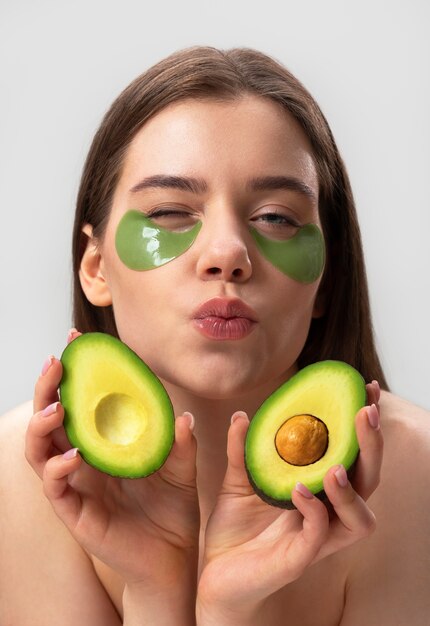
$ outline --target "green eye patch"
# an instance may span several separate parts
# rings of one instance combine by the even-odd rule
[[[301,283],[310,283],[315,281],[321,274],[324,266],[325,258],[325,248],[323,236],[318,226],[314,224],[307,224],[300,228],[296,234],[290,239],[283,241],[270,239],[262,235],[253,228],[251,228],[251,232],[260,250],[269,262],[270,262],[284,273]]]
[[[142,213],[136,210],[128,210],[121,219],[118,225],[115,242],[117,253],[124,264],[132,270],[150,270],[165,264],[184,253],[194,242],[202,226],[202,222],[198,221],[192,228],[186,231],[171,231],[157,225]],[[325,256],[324,238],[318,226],[314,224],[306,224],[291,239],[283,241],[270,239],[262,235],[251,226],[250,230],[257,246],[269,262],[285,274],[302,283],[310,283],[316,280],[321,274],[324,266]]]
[[[152,221],[139,211],[131,210],[124,214],[117,227],[115,244],[119,256],[126,266],[134,270],[149,270],[160,266],[172,260],[185,252],[193,243],[202,225],[199,220],[190,230],[182,232],[173,232],[155,225]]]

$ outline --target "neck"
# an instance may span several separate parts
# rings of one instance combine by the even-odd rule
[[[197,442],[197,483],[200,505],[202,530],[206,527],[207,520],[215,504],[217,495],[222,485],[227,465],[227,435],[232,414],[237,410],[245,411],[251,420],[259,407],[269,395],[297,371],[298,367],[294,366],[277,378],[253,389],[245,394],[227,398],[215,399],[195,395],[191,391],[162,380],[174,407],[175,416],[179,416],[185,411],[191,412],[195,418],[195,428],[194,432]]]

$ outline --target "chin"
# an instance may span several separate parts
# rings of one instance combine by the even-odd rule
[[[167,391],[170,385],[171,385],[185,393],[200,398],[210,400],[227,400],[241,397],[252,392],[257,385],[255,380],[244,379],[240,380],[232,376],[223,378],[219,376],[208,374],[202,376],[188,376],[184,379],[176,377],[161,378],[166,385]]]
[[[189,359],[170,358],[153,364],[153,370],[162,381],[168,391],[183,393],[207,400],[229,400],[262,393],[269,393],[292,374],[291,368],[294,368],[294,358],[281,362],[273,358],[270,362],[260,352],[259,359],[254,354],[245,356],[241,354],[213,354],[206,355],[202,358],[193,358],[188,354]],[[180,363],[181,367],[169,367],[166,363]]]
[[[229,385],[224,388],[214,388],[213,386],[208,388],[189,389],[190,392],[199,397],[209,400],[229,400],[239,398],[245,394],[250,392],[252,387],[234,387],[231,385]]]

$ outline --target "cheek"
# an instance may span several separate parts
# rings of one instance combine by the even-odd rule
[[[171,311],[169,304],[175,291],[175,285],[169,278],[168,272],[164,271],[162,267],[146,271],[136,271],[117,265],[111,275],[111,285],[112,303],[117,328],[120,339],[138,354],[143,360],[150,362],[154,354],[159,353],[159,345],[165,345],[170,336],[169,331],[171,324]]]
[[[111,275],[110,287],[112,296],[112,304],[116,323],[120,338],[131,346],[125,338],[126,334],[130,338],[140,327],[140,332],[146,327],[150,320],[157,312],[157,291],[155,282],[149,272],[138,272],[129,269],[125,268],[117,268]],[[147,296],[151,293],[151,297]]]
[[[271,312],[272,324],[269,326],[272,340],[275,350],[290,349],[298,355],[301,351],[307,337],[311,321],[318,285],[301,285],[296,282],[290,281],[286,287],[285,283],[283,288],[279,284],[276,293],[280,294],[276,300],[276,303]]]
[[[320,282],[320,279],[311,284],[304,284],[287,277],[282,277],[278,280],[274,281],[271,290],[275,297],[273,304],[273,309],[280,318],[285,318],[286,323],[290,319],[307,319],[308,315],[311,315],[316,296]]]

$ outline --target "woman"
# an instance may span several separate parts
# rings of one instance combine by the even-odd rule
[[[74,265],[74,324],[69,341],[90,330],[110,333],[128,344],[159,376],[171,398],[176,414],[174,449],[160,471],[145,479],[121,480],[96,471],[69,445],[62,427],[64,412],[56,394],[63,372],[59,358],[49,357],[36,384],[33,408],[26,403],[2,419],[1,489],[3,494],[1,581],[3,622],[7,624],[187,624],[328,624],[422,624],[426,615],[429,568],[423,555],[429,546],[427,521],[430,510],[426,494],[429,441],[428,413],[390,394],[374,345],[360,237],[349,182],[328,125],[313,99],[295,78],[274,60],[254,50],[194,47],[169,56],[133,82],[112,105],[94,139],[85,167],[79,192],[73,239]],[[296,512],[266,505],[251,489],[243,463],[244,440],[250,419],[265,398],[306,364],[325,359],[342,359],[358,369],[366,381],[368,404],[355,417],[360,454],[352,484],[341,466],[330,467],[323,481],[329,503],[325,504],[299,483],[293,493]],[[154,224],[177,234],[202,224],[192,244],[171,260],[143,271],[132,266],[120,252],[117,243],[121,220],[136,209]],[[326,263],[310,283],[287,275],[260,251],[251,234],[251,227],[267,238],[286,242],[306,224],[314,224],[324,234]],[[205,329],[195,320],[205,307],[220,317],[237,317]]]

